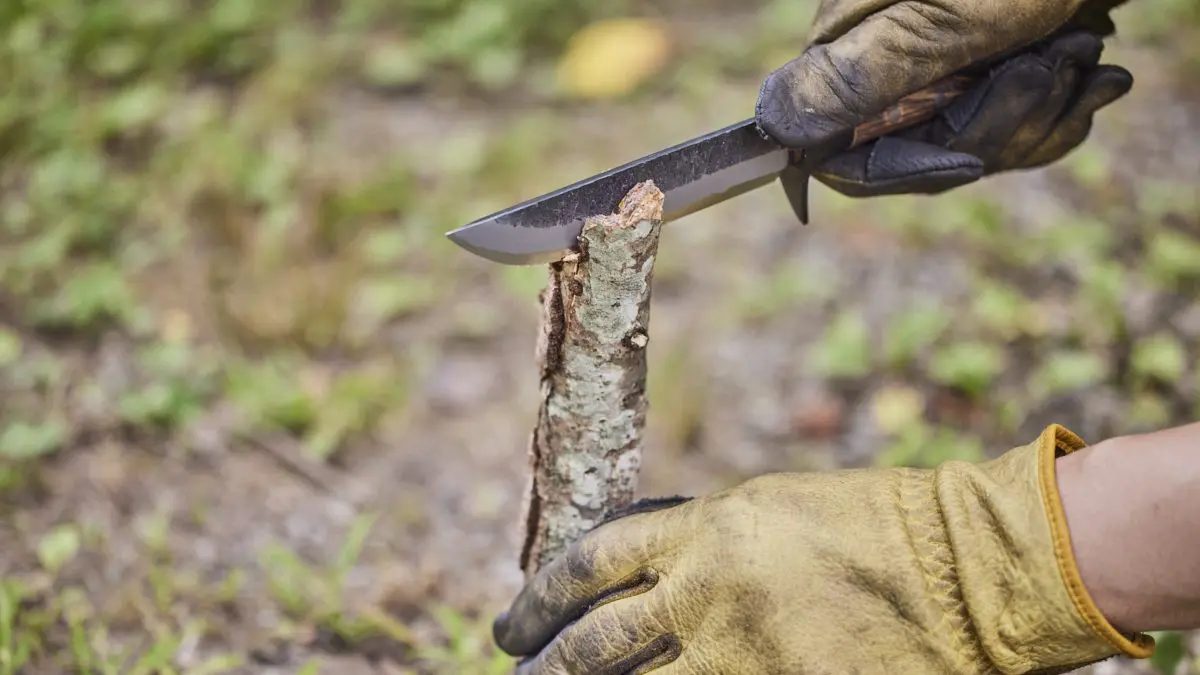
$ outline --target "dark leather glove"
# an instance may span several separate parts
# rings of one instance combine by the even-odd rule
[[[1106,13],[1121,0],[822,0],[814,21],[810,45],[802,55],[768,76],[759,100],[759,122],[765,131],[788,147],[813,147],[861,123],[907,95],[970,66],[998,63],[1028,46],[1065,29],[1081,29],[1104,35],[1113,31]]]
[[[905,193],[934,193],[975,181],[982,176],[1001,171],[1037,167],[1058,160],[1085,140],[1097,110],[1126,94],[1132,85],[1132,76],[1122,67],[1097,64],[1104,45],[1098,35],[1078,30],[1047,41],[992,68],[980,82],[928,122],[830,158],[812,173],[827,186],[853,197]]]

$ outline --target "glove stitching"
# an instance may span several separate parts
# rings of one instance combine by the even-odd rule
[[[904,471],[900,478],[898,500],[909,541],[930,595],[938,606],[941,615],[933,632],[947,636],[952,643],[950,653],[956,659],[952,672],[994,672],[994,666],[985,655],[972,630],[970,619],[957,575],[953,551],[932,479],[929,474]]]

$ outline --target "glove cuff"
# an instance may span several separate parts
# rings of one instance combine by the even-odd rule
[[[1006,673],[1037,672],[1065,672],[1119,654],[1145,658],[1153,651],[1153,640],[1144,635],[1124,636],[1105,619],[1085,589],[1071,547],[1069,533],[1055,477],[1055,458],[1086,447],[1082,439],[1059,425],[1051,425],[1033,442],[985,463],[948,462],[936,471],[935,487],[951,545],[964,606],[982,651],[995,670]]]
[[[1046,428],[1036,442],[1039,486],[1043,504],[1049,523],[1052,541],[1060,575],[1075,608],[1084,621],[1096,635],[1124,655],[1135,658],[1147,658],[1154,652],[1154,638],[1144,634],[1125,635],[1114,627],[1103,615],[1084,585],[1072,547],[1065,511],[1057,485],[1056,472],[1056,459],[1086,447],[1086,442],[1065,427],[1055,424]]]

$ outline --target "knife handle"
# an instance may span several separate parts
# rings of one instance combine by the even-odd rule
[[[979,80],[975,77],[964,75],[951,75],[903,98],[895,104],[855,128],[851,147],[856,147],[898,130],[910,127],[930,119],[938,112],[971,88]]]
[[[808,148],[801,152],[793,151],[792,162],[781,174],[781,181],[793,210],[804,225],[809,222],[808,196],[808,184],[812,169],[834,154],[869,142],[892,132],[907,128],[928,120],[968,90],[977,82],[979,78],[958,74],[942,79],[919,91],[907,96],[846,134],[839,135],[823,146]],[[849,148],[845,145],[848,134],[851,138]]]

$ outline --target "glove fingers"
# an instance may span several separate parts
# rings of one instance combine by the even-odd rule
[[[1133,76],[1124,68],[1108,65],[1097,67],[1087,78],[1081,88],[1082,92],[1071,108],[1057,123],[1045,140],[1022,159],[1019,168],[1030,168],[1048,164],[1061,158],[1085,140],[1090,131],[1094,115],[1098,110],[1124,96],[1133,86]]]
[[[519,656],[536,653],[567,625],[581,616],[589,607],[646,592],[657,584],[659,575],[647,566],[656,552],[671,546],[673,527],[668,514],[683,507],[663,511],[635,514],[604,525],[592,531],[539,571],[515,599],[509,610],[496,619],[492,629],[497,643],[506,653]]]
[[[1034,109],[1029,113],[1017,128],[997,159],[997,165],[1005,167],[1019,166],[1024,158],[1043,143],[1056,127],[1076,95],[1080,72],[1073,64],[1062,62],[1053,73],[1053,84],[1050,90]]]
[[[942,117],[941,143],[950,149],[973,154],[981,158],[989,174],[1001,167],[1001,156],[1023,124],[1044,102],[1054,87],[1054,76],[1043,60],[1032,54],[1023,54],[1002,64],[971,98],[951,105]]]
[[[973,155],[951,151],[935,145],[905,138],[885,137],[874,142],[836,156],[824,162],[813,175],[822,183],[846,195],[860,197],[907,193],[933,194],[978,180],[983,174],[983,162]]]
[[[957,12],[932,3],[904,2],[889,5],[869,15],[831,42],[812,46],[796,59],[769,75],[763,85],[757,110],[760,127],[779,142],[790,147],[816,146],[868,119],[900,99],[964,67],[992,50],[977,55],[962,47],[963,42],[991,42],[986,36],[959,35],[952,41],[945,34],[966,32],[966,21]]]
[[[614,675],[649,670],[648,666],[657,667],[675,660],[681,652],[681,642],[675,635],[663,635],[660,628],[661,620],[638,620],[644,617],[661,616],[663,610],[653,611],[639,603],[624,602],[616,605],[608,605],[592,610],[577,622],[567,627],[536,656],[518,665],[515,675],[548,675],[552,673],[610,673]]]
[[[1050,41],[1042,51],[1043,57],[1052,64],[1057,64],[1063,62],[1069,62],[1085,69],[1089,69],[1097,65],[1104,48],[1102,39],[1096,34],[1084,31],[1076,31],[1061,35]]]
[[[1027,156],[1037,148],[1049,137],[1080,92],[1079,82],[1083,73],[1095,67],[1103,50],[1103,44],[1098,36],[1082,32],[1077,32],[1064,35],[1050,42],[1041,52],[1041,58],[1052,72],[1053,84],[1046,96],[1027,116],[1001,154],[998,161],[1000,166],[1009,167],[1021,166]]]

